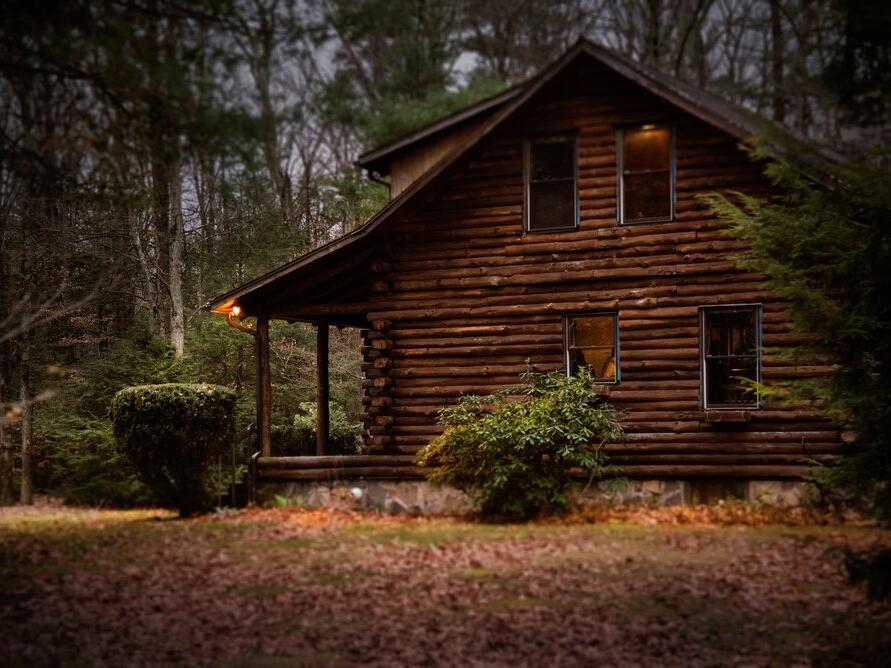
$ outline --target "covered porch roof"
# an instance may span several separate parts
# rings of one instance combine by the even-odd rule
[[[367,235],[348,234],[268,273],[216,297],[205,306],[214,313],[236,315],[240,318],[264,315],[270,319],[319,323],[323,320],[337,326],[367,327],[367,303],[373,264],[379,256],[379,245]]]

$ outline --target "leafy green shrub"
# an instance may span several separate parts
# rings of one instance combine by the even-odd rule
[[[362,443],[361,439],[362,425],[349,419],[344,408],[339,403],[329,402],[329,454],[338,455],[351,455],[360,453]],[[294,416],[291,434],[291,446],[297,451],[293,454],[304,455],[310,455],[315,454],[316,442],[316,405],[311,402],[303,402],[298,405],[299,412]]]
[[[440,423],[447,427],[443,434],[429,443],[418,455],[417,464],[428,469],[425,476],[435,483],[452,485],[468,493],[484,514],[525,520],[539,513],[564,511],[568,504],[568,493],[572,480],[571,469],[580,469],[592,477],[606,473],[606,457],[601,447],[604,442],[620,440],[622,432],[613,410],[607,407],[593,389],[593,379],[586,369],[571,378],[559,373],[525,375],[523,386],[484,397],[464,396],[458,405],[440,410]]]
[[[141,478],[163,504],[178,508],[183,516],[211,508],[214,498],[222,492],[219,471],[221,459],[230,455],[234,436],[234,408],[236,399],[233,391],[220,386],[201,384],[162,384],[126,388],[115,395],[110,411],[114,432],[124,451],[136,467]]]
[[[152,505],[154,501],[149,490],[139,479],[135,467],[123,453],[113,434],[110,421],[106,418],[99,418],[88,415],[56,416],[49,425],[53,431],[38,431],[39,439],[35,439],[35,459],[38,463],[39,479],[44,489],[48,489],[68,503],[79,505],[126,507]]]
[[[146,486],[140,482],[136,469],[115,439],[108,413],[114,394],[126,386],[179,381],[186,371],[184,361],[175,359],[168,345],[150,333],[147,323],[140,321],[134,325],[127,338],[107,338],[99,350],[81,356],[76,364],[58,371],[60,375],[36,379],[38,386],[51,389],[56,395],[37,406],[34,415],[34,482],[37,489],[72,504],[122,507],[145,506],[157,503]]]

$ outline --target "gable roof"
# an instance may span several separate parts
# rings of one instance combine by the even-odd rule
[[[363,156],[367,164],[377,152],[380,157],[428,137],[450,126],[493,109],[489,118],[471,134],[386,205],[364,224],[343,236],[329,242],[263,275],[209,301],[205,307],[215,312],[227,312],[237,301],[270,284],[293,275],[320,259],[331,255],[370,235],[440,175],[498,127],[574,60],[584,54],[683,110],[740,140],[748,139],[763,130],[763,121],[753,114],[745,111],[719,97],[663,73],[649,69],[588,40],[583,38],[548,66],[524,84],[495,97],[469,108],[470,115],[456,114]],[[839,157],[833,154],[827,158],[835,162]]]

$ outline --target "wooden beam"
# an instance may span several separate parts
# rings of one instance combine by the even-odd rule
[[[327,480],[373,478],[419,479],[424,477],[422,470],[416,467],[403,465],[401,466],[376,466],[345,468],[284,469],[264,468],[257,471],[258,480]]]
[[[316,433],[317,437],[316,448],[317,457],[327,455],[329,435],[329,369],[328,364],[329,342],[329,331],[328,320],[320,319],[317,325],[317,415]]]
[[[257,463],[258,467],[262,469],[303,469],[326,468],[350,468],[370,466],[411,466],[416,458],[412,455],[398,455],[394,456],[380,455],[352,455],[348,456],[297,456],[260,458]]]
[[[375,305],[367,302],[345,302],[343,303],[321,304],[316,303],[310,304],[294,304],[277,308],[273,308],[272,311],[276,317],[284,319],[291,317],[299,317],[324,315],[365,314]]]
[[[262,313],[257,316],[256,327],[256,356],[257,372],[256,395],[256,414],[257,436],[258,444],[263,457],[271,456],[271,379],[269,349],[269,314]]]
[[[609,474],[606,478],[619,476],[638,479],[734,478],[753,480],[764,479],[786,479],[801,480],[812,473],[812,466],[774,465],[654,465],[625,466],[619,471]],[[262,467],[256,472],[259,480],[326,480],[372,478],[416,479],[425,477],[423,469],[413,466],[398,465],[299,469]],[[589,477],[579,469],[571,473],[577,480],[584,480]]]

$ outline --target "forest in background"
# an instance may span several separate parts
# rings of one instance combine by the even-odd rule
[[[527,78],[584,35],[643,63],[707,89],[849,155],[888,143],[889,19],[883,2],[828,0],[560,0],[441,0],[200,0],[8,2],[0,40],[0,500],[29,499],[33,491],[49,491],[75,502],[129,504],[149,500],[116,449],[106,411],[112,395],[126,385],[174,381],[213,382],[233,387],[239,396],[238,429],[245,450],[252,444],[254,363],[252,340],[200,309],[207,300],[360,225],[386,201],[386,188],[367,179],[352,163],[359,153]],[[314,337],[306,326],[275,323],[272,329],[274,431],[284,440],[313,394]],[[332,395],[348,423],[359,415],[359,341],[355,330],[332,332]]]

